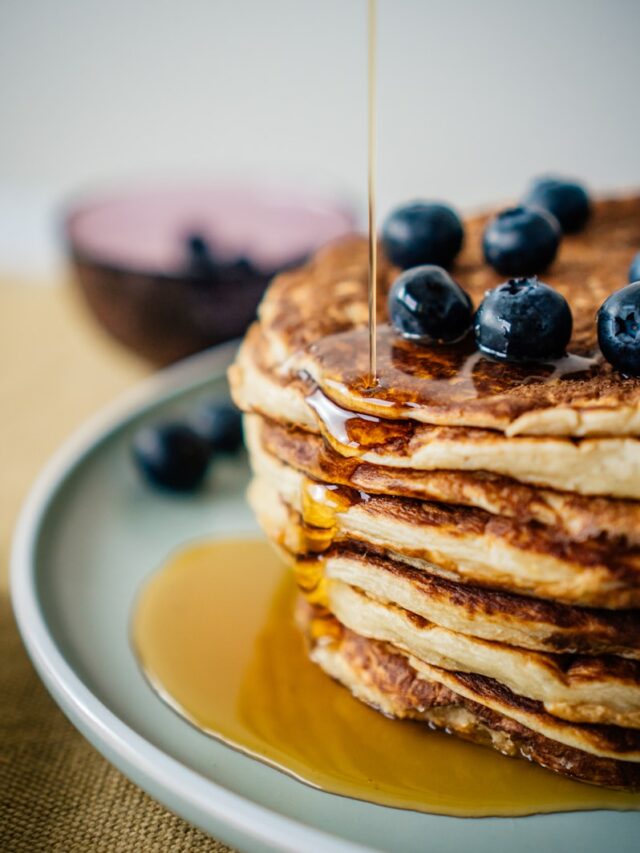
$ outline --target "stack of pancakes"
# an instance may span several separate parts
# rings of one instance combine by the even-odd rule
[[[480,356],[471,340],[449,347],[421,347],[400,338],[386,323],[386,292],[399,271],[379,259],[378,378],[374,389],[368,386],[367,244],[355,237],[327,248],[302,268],[280,275],[271,285],[230,373],[234,399],[246,414],[246,436],[254,472],[249,498],[265,531],[291,561],[304,599],[298,615],[309,639],[312,659],[362,700],[393,717],[417,719],[580,780],[621,789],[640,789],[640,380],[622,377],[603,361],[596,344],[595,313],[607,295],[626,284],[626,269],[640,245],[640,197],[599,201],[584,233],[565,238],[558,258],[544,280],[567,297],[575,320],[569,355],[555,363],[534,366],[499,363]],[[478,306],[485,291],[503,280],[481,260],[481,236],[486,216],[467,221],[465,247],[452,272]]]

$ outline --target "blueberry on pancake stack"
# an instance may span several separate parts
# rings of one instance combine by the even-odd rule
[[[368,377],[367,242],[355,237],[327,247],[306,265],[275,278],[230,372],[234,400],[242,408],[254,475],[249,497],[264,530],[293,566],[301,595],[297,616],[315,662],[363,701],[393,717],[419,720],[582,781],[619,789],[640,789],[640,378],[640,285],[628,284],[629,269],[640,246],[640,196],[592,202],[579,184],[544,178],[532,187],[520,206],[464,222],[445,206],[418,201],[394,211],[383,226],[378,279],[378,358],[375,384]]]

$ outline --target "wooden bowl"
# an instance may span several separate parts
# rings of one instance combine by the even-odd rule
[[[89,199],[73,206],[65,220],[66,239],[78,283],[89,307],[103,327],[126,346],[160,366],[216,344],[241,336],[255,316],[256,309],[269,280],[280,271],[305,260],[316,248],[354,229],[353,215],[344,205],[296,193],[270,189],[211,185],[147,189]]]

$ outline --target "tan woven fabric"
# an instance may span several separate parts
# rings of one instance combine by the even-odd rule
[[[88,320],[73,295],[63,287],[0,281],[0,792],[0,852],[5,853],[183,853],[216,853],[229,850],[158,805],[116,771],[73,729],[49,697],[34,672],[21,645],[10,610],[7,592],[8,553],[11,533],[19,506],[34,476],[51,452],[81,421],[147,372],[147,368],[106,339]]]

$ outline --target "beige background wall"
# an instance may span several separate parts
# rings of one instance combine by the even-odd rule
[[[365,174],[365,1],[359,0],[6,0],[0,3],[0,257],[22,263],[45,262],[54,236],[49,215],[55,202],[81,187],[129,178],[211,173],[269,174],[345,189],[357,198],[363,195]],[[640,2],[630,0],[380,0],[380,209],[417,192],[468,206],[518,193],[528,176],[549,168],[586,177],[598,188],[640,182],[638,87],[640,83]]]

